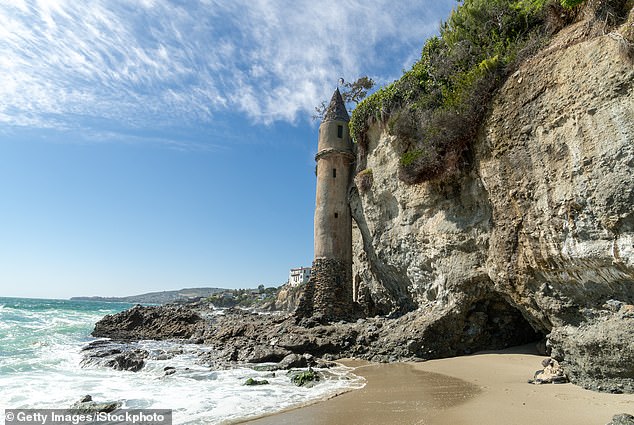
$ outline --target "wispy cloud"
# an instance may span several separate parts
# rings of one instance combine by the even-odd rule
[[[88,2],[72,0],[13,0],[0,5],[0,123],[23,126],[54,127],[75,126],[77,117],[96,117],[134,127],[193,122],[213,122],[216,112],[233,111],[245,114],[254,122],[292,121],[310,115],[314,106],[328,96],[339,76],[354,77],[367,73],[380,80],[393,77],[395,67],[400,68],[421,47],[423,40],[437,29],[439,21],[454,4],[454,0],[410,2],[387,0],[364,1],[260,0],[142,0],[97,0]]]

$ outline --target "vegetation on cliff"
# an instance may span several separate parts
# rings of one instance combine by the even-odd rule
[[[464,0],[441,26],[439,36],[428,39],[423,48],[420,60],[397,81],[381,89],[361,102],[353,112],[350,125],[352,137],[358,143],[360,159],[359,166],[363,168],[368,141],[367,131],[372,123],[379,121],[387,125],[388,130],[394,137],[395,148],[400,155],[399,176],[404,182],[412,184],[432,179],[461,167],[465,160],[465,152],[479,129],[494,93],[522,60],[537,52],[553,34],[572,21],[579,12],[578,1],[530,0]],[[588,0],[594,8],[615,11],[625,9],[625,0]]]
[[[373,181],[373,172],[371,168],[367,168],[358,172],[355,178],[355,183],[360,192],[364,193],[368,191],[372,187]]]

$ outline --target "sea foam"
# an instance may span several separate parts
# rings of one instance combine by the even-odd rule
[[[364,385],[363,379],[352,374],[350,368],[336,367],[323,372],[330,377],[311,388],[295,387],[285,371],[261,372],[246,368],[223,370],[212,370],[196,362],[202,346],[161,341],[141,341],[136,344],[151,354],[144,368],[137,372],[119,371],[102,367],[80,367],[83,346],[95,339],[88,336],[95,322],[105,314],[121,311],[126,305],[83,304],[64,302],[48,302],[46,309],[36,300],[18,302],[3,298],[0,314],[0,406],[7,408],[66,408],[85,394],[90,394],[95,401],[121,401],[124,408],[143,408],[174,409],[174,424],[221,423],[273,412],[319,400]],[[249,378],[269,380],[269,385],[255,386],[242,385]],[[177,352],[174,357],[166,359],[152,353]],[[176,368],[176,373],[165,376],[165,367]]]

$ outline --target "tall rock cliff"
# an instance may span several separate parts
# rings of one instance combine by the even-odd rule
[[[591,321],[612,320],[616,300],[623,305],[634,303],[634,66],[619,51],[619,40],[615,33],[589,37],[583,21],[565,29],[554,38],[549,46],[524,64],[506,82],[496,96],[489,115],[461,170],[435,180],[410,186],[397,178],[399,158],[394,146],[399,142],[379,123],[368,130],[367,168],[349,195],[354,219],[354,281],[356,297],[369,314],[417,312],[423,346],[441,335],[447,338],[433,355],[452,355],[501,343],[520,342],[556,331],[557,341],[574,339],[573,332]],[[634,330],[626,334],[625,352],[634,353]],[[574,349],[560,343],[555,349],[562,361]],[[634,318],[620,313],[633,329]]]

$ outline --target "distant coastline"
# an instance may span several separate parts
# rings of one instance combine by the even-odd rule
[[[71,297],[70,301],[116,302],[150,304],[162,304],[180,301],[193,301],[199,299],[208,297],[214,294],[221,293],[228,290],[220,288],[185,288],[178,290],[153,292],[136,295],[120,297],[84,296]]]

